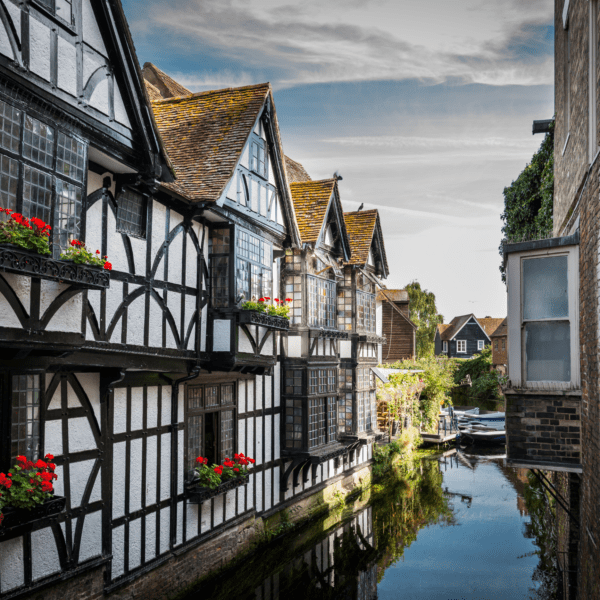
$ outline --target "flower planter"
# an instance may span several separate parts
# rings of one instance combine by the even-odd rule
[[[40,520],[44,520],[57,515],[64,511],[66,506],[66,497],[56,496],[47,500],[42,504],[35,507],[30,510],[19,508],[9,507],[5,507],[2,511],[4,518],[0,527],[0,537],[1,537],[16,527],[27,524],[31,524]]]
[[[22,275],[27,275],[44,279],[72,284],[89,289],[101,289],[108,288],[110,284],[110,272],[100,267],[82,264],[76,264],[71,261],[53,259],[50,255],[41,255],[29,250],[24,249],[12,244],[0,244],[0,270],[11,272]]]
[[[199,486],[192,481],[186,487],[186,496],[189,503],[194,504],[201,504],[209,499],[222,494],[239,487],[244,486],[248,483],[248,476],[243,477],[238,477],[222,483],[214,489]]]
[[[276,330],[285,331],[289,330],[289,319],[283,317],[271,315],[252,310],[242,310],[239,314],[239,324],[246,324],[257,325]]]

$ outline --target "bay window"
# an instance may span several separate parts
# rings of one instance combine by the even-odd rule
[[[272,245],[264,240],[242,229],[238,228],[236,232],[236,295],[243,294],[245,300],[258,299],[262,297],[271,297],[272,285]]]
[[[375,296],[376,295],[360,291],[356,291],[357,301],[357,329],[369,332],[376,332],[375,300]]]
[[[579,271],[578,266],[578,247],[574,242],[575,235],[568,238],[555,238],[541,242],[533,242],[508,246],[507,280],[509,293],[509,337],[509,377],[513,386],[537,389],[570,389],[579,387],[578,306]]]
[[[86,171],[86,144],[75,137],[30,115],[6,102],[0,100],[0,204],[29,218],[36,217],[52,226],[52,249],[54,258],[58,258],[72,240],[80,237],[82,212],[83,187]]]
[[[336,328],[336,282],[307,274],[308,306],[308,325],[313,327]]]

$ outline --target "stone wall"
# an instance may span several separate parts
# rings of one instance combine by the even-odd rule
[[[507,455],[508,459],[531,464],[533,466],[545,463],[570,467],[581,464],[581,401],[579,397],[550,395],[526,394],[506,393],[506,413]]]

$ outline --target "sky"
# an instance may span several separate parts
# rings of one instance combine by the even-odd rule
[[[506,316],[506,291],[499,274],[503,189],[519,175],[543,140],[531,134],[532,120],[553,117],[553,3],[549,0],[419,0],[306,0],[292,4],[285,0],[169,0],[123,0],[140,63],[150,61],[194,92],[271,81],[285,154],[303,164],[313,179],[330,178],[336,170],[344,179],[338,184],[345,211],[376,208],[380,212],[390,273],[385,285],[399,289],[414,280],[436,295],[437,307],[448,323],[454,316],[471,313],[481,316]]]

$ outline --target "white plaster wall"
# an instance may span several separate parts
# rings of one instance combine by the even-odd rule
[[[102,552],[102,512],[98,511],[80,517],[76,520],[84,519],[81,542],[79,560],[84,561],[96,556],[99,556]]]
[[[274,384],[274,406],[278,408],[281,404],[281,367],[278,361],[273,370]]]
[[[146,247],[147,241],[133,237],[129,238],[132,247],[133,259],[134,257],[135,274],[145,276],[146,274]]]
[[[141,564],[141,532],[142,518],[139,518],[130,522],[129,535],[129,568],[131,569],[135,568]]]
[[[263,495],[262,491],[263,481],[263,472],[257,472],[254,477],[255,481],[256,491],[257,489],[256,498],[256,508],[257,512],[263,511]]]
[[[0,54],[6,56],[10,59],[14,59],[15,57],[11,46],[9,42],[8,34],[6,33],[6,29],[3,23],[0,21],[0,32],[1,30],[0,39]]]
[[[291,358],[300,358],[302,355],[301,348],[302,350],[302,340],[301,336],[297,335],[288,335],[288,341],[287,356]]]
[[[95,108],[107,116],[109,113],[109,87],[108,76],[99,82],[91,96],[89,101],[89,105]]]
[[[112,530],[112,552],[113,556],[112,563],[112,575],[113,579],[123,574],[124,572],[124,565],[125,529],[123,525],[122,525]]]
[[[172,402],[171,391],[171,386],[162,386],[161,407],[162,407],[161,416],[161,426],[169,425],[171,422],[171,406]]]
[[[187,346],[188,350],[195,350],[196,326],[197,316],[194,316],[196,308],[196,297],[191,295],[185,295],[185,328],[182,334],[182,339],[184,340],[186,335],[188,335],[188,331],[192,322],[193,324]]]
[[[126,442],[120,442],[113,445],[113,490],[124,490],[126,487],[125,474],[126,476]],[[125,498],[124,494],[118,493],[113,494],[113,518],[117,518],[123,516],[125,512],[124,502]]]
[[[32,564],[32,575],[34,581],[61,571],[60,562],[54,536],[50,527],[31,532],[31,538]]]
[[[264,356],[273,356],[273,332],[267,336],[267,337],[260,354]],[[261,340],[266,330],[265,328],[261,327],[259,329],[259,341]]]
[[[108,233],[107,240],[107,253],[108,259],[113,266],[114,271],[129,272],[129,267],[122,234],[116,230],[116,219],[112,209],[109,208],[107,212],[107,229]],[[101,247],[97,244],[92,251]],[[115,280],[111,280],[111,289]]]
[[[176,534],[175,547],[183,543],[183,515],[185,511],[184,501],[182,501],[177,503],[176,528]]]
[[[92,406],[97,423],[100,427],[101,422],[100,401],[100,377],[99,373],[77,373],[75,376],[82,387],[89,401]]]
[[[28,314],[30,313],[31,277],[18,275],[10,273],[3,273],[2,276],[6,281],[14,292]]]
[[[197,536],[198,528],[199,515],[200,505],[193,505],[188,503],[186,507],[186,539],[188,540],[192,538]]]
[[[257,455],[252,457],[255,458],[257,466],[263,464],[263,434],[264,422],[263,418],[256,417],[256,426],[255,453]]]
[[[206,533],[210,529],[212,500],[211,501],[205,502],[201,505],[199,505],[199,509],[201,522],[201,533]]]
[[[31,15],[30,16],[30,70],[48,82],[50,78],[50,29]]]
[[[113,432],[117,434],[126,431],[127,405],[127,392],[126,388],[114,388],[113,401],[114,405],[113,412]]]
[[[144,345],[145,304],[145,294],[138,297],[129,305],[127,313],[127,343],[140,346]],[[130,284],[129,289],[130,294],[137,290],[140,286]]]
[[[238,414],[243,414],[246,410],[246,383],[244,380],[240,380],[237,385],[238,395]]]
[[[213,522],[215,526],[220,525],[224,520],[223,516],[224,514],[224,503],[225,499],[223,495],[219,495],[212,499],[214,508],[213,511],[214,517]]]
[[[59,419],[51,421],[47,420],[45,422],[45,437],[44,446],[46,451],[56,456],[62,455],[62,421]]]
[[[246,333],[242,329],[241,327],[238,327],[238,351],[242,353],[246,353],[255,354],[253,349],[250,341]],[[251,326],[251,333],[255,328]]]
[[[191,235],[188,234],[186,244],[186,280],[185,282],[188,287],[196,288],[198,284],[197,277],[197,269],[198,255]],[[201,239],[201,232],[196,232],[200,234],[200,241]],[[198,228],[194,227],[195,231]]]
[[[81,333],[81,323],[83,304],[81,291],[63,304],[54,315],[46,328],[47,331],[56,331],[76,333]],[[41,280],[41,312],[43,316],[46,310],[54,299],[64,290],[69,286],[52,281]]]
[[[265,408],[272,408],[272,395],[273,377],[268,375],[264,376],[264,394],[265,400],[264,404]]]
[[[255,376],[255,395],[254,393],[255,400],[255,405],[254,410],[261,410],[263,407],[263,381],[262,376]]]
[[[272,437],[271,433],[272,431],[273,419],[272,415],[266,415],[265,418],[265,462],[270,462],[272,459]]]
[[[166,218],[166,207],[156,201],[153,201],[152,218],[152,229],[151,248],[153,263],[159,250],[165,240]],[[164,268],[161,263],[158,268],[157,273],[157,277],[162,278],[164,272]]]
[[[59,36],[58,39],[58,61],[57,84],[59,88],[73,96],[77,96],[77,55],[75,46],[68,41]]]
[[[225,507],[226,521],[234,517],[235,517],[235,499],[237,494],[237,490],[232,490],[227,492],[225,498]]]
[[[161,500],[167,500],[170,496],[170,476],[171,472],[170,463],[171,457],[170,438],[170,434],[164,434],[160,436],[161,438],[161,481],[160,496]]]
[[[114,92],[114,103],[115,117],[116,121],[125,126],[131,129],[131,123],[127,114],[127,112],[122,96],[119,85],[115,81]]]
[[[156,557],[156,514],[150,514],[145,517],[145,561],[149,561]]]
[[[247,426],[248,424],[247,433],[246,448],[244,454],[253,458],[258,462],[256,455],[255,457],[254,434],[253,428],[254,424],[254,418],[252,417],[247,419]]]
[[[230,336],[231,320],[225,320],[215,319],[213,323],[213,351],[218,352],[228,352],[230,349]]]
[[[186,333],[181,331],[181,295],[173,292],[168,292],[167,299],[167,305],[174,319],[177,333],[182,340]],[[177,348],[177,344],[170,326],[167,323],[167,347],[175,349]]]
[[[87,417],[81,417],[79,418],[70,418],[68,422],[69,448],[69,452],[79,452],[96,448],[96,443]]]
[[[151,296],[150,301],[150,310],[149,321],[150,325],[149,330],[149,347],[162,347],[162,329],[163,311],[154,296]],[[159,294],[162,298],[162,291],[156,290]],[[166,323],[167,330],[171,327]]]
[[[169,245],[169,266],[167,276],[168,281],[177,284],[183,284],[183,274],[182,270],[183,266],[183,232],[180,232],[171,242]],[[179,216],[171,210],[171,219],[175,216]],[[171,226],[173,227],[173,223],[171,220]]]
[[[166,552],[169,550],[170,536],[170,509],[167,507],[160,510],[160,550],[161,554]],[[178,508],[178,515],[184,511]]]
[[[349,340],[340,340],[340,358],[350,358],[351,356],[351,346],[352,342]]]
[[[5,327],[9,327],[21,329],[22,327],[21,323],[16,314],[4,296],[0,294],[0,326]]]
[[[0,592],[6,592],[24,584],[23,544],[23,538],[19,537],[0,543]]]
[[[82,9],[83,37],[84,41],[96,50],[105,56],[107,56],[107,52],[106,47],[92,8],[91,0],[82,0]]]
[[[71,491],[70,495],[71,507],[75,508],[81,505],[84,492],[89,480],[95,460],[87,460],[89,461],[72,462],[69,464],[70,478],[70,485]]]
[[[247,386],[247,412],[251,412],[255,410],[255,384],[254,380],[247,380],[246,384]]]
[[[202,352],[206,351],[206,340],[207,322],[208,306],[203,306],[201,313],[201,329],[200,344],[200,348]]]

